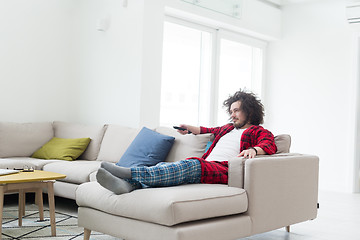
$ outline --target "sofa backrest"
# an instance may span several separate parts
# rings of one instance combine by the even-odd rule
[[[56,121],[53,123],[54,131],[54,137],[63,138],[89,138],[91,139],[90,143],[85,151],[78,159],[83,160],[96,160],[98,156],[100,148],[107,126],[108,125],[87,125],[75,123],[72,123]]]
[[[137,135],[141,129],[132,128],[114,124],[109,124],[104,135],[101,146],[99,154],[97,160],[101,161],[114,162],[114,163],[118,162],[128,147]]]
[[[166,159],[167,162],[171,162],[185,159],[189,157],[200,157],[204,154],[207,144],[211,140],[212,136],[211,134],[192,135],[193,134],[185,135],[181,135],[175,130],[171,128],[165,127],[159,127],[153,130],[159,133],[166,135],[175,137],[174,145],[172,147]],[[109,124],[103,138],[100,150],[97,160],[102,161],[114,162],[114,163],[118,162],[129,146],[141,129],[126,127],[114,124]]]
[[[0,158],[9,157],[28,157],[30,156],[53,137],[66,138],[82,138],[87,137],[91,138],[91,142],[84,153],[78,158],[84,160],[98,160],[112,162],[118,162],[128,147],[141,129],[131,128],[113,124],[109,125],[88,125],[55,121],[56,122],[25,123],[0,122]],[[172,128],[164,127],[159,127],[154,130],[162,134],[175,137],[175,141],[173,146],[167,157],[166,161],[170,162],[182,160],[189,157],[201,157],[205,151],[207,145],[209,141],[213,140],[212,134],[191,135],[182,135]],[[275,136],[275,142],[278,149],[276,153],[289,153],[291,143],[291,139],[290,135],[284,134]]]
[[[162,134],[175,137],[174,145],[172,147],[166,159],[166,162],[172,162],[182,160],[191,157],[201,157],[204,153],[208,143],[213,140],[213,134],[205,134],[195,135],[191,134],[185,135],[180,134],[174,129],[166,127],[156,127],[155,131]],[[114,163],[118,162],[128,147],[137,135],[141,128],[137,129],[114,124],[109,124],[103,138],[99,154],[97,160],[101,161],[114,162]],[[291,140],[290,135],[284,134],[275,137],[275,142],[278,148],[277,153],[287,153],[289,152]]]
[[[0,158],[11,157],[29,157],[44,144],[54,137],[53,127],[51,122],[33,123],[20,123],[4,122],[0,122]]]
[[[275,143],[277,147],[277,152],[275,153],[288,153],[290,152],[291,140],[291,136],[287,134],[283,134],[275,136]]]
[[[176,161],[183,160],[190,157],[201,157],[205,152],[208,142],[213,140],[213,134],[204,134],[194,135],[192,134],[182,135],[172,128],[164,127],[159,127],[155,129],[155,131],[162,134],[170,136],[175,137],[174,143],[166,159],[166,162],[172,162]]]

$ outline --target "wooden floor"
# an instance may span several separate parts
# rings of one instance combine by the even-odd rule
[[[245,238],[247,240],[360,240],[360,194],[337,193],[325,192],[319,192],[319,198],[320,208],[318,211],[318,217],[314,220],[301,223],[291,226],[290,234],[286,232],[285,228]]]
[[[320,191],[319,196],[320,209],[318,211],[318,217],[314,220],[301,223],[291,226],[291,230],[288,234],[284,228],[241,239],[244,240],[360,240],[360,194],[341,193],[321,192]],[[76,213],[76,205],[73,201],[59,198],[61,199],[56,199],[56,209],[61,209],[70,213]],[[109,239],[117,239],[115,238],[109,237]]]

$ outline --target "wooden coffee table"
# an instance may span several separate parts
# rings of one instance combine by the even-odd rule
[[[25,212],[25,192],[35,192],[36,196],[36,202],[39,208],[40,220],[44,220],[43,209],[43,202],[42,193],[43,189],[47,189],[48,196],[50,217],[51,231],[51,236],[56,236],[55,206],[54,193],[53,185],[55,180],[64,178],[67,176],[62,174],[51,172],[36,170],[32,172],[22,172],[6,175],[0,176],[0,219],[2,223],[3,214],[4,194],[11,192],[19,192],[19,226],[23,225],[22,224],[22,217]],[[2,236],[2,224],[0,227],[0,240]]]

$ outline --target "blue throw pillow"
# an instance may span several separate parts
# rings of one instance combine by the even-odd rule
[[[125,167],[150,166],[156,165],[156,164],[165,160],[174,142],[175,138],[161,134],[144,127],[135,138],[123,155],[117,164],[119,166]]]

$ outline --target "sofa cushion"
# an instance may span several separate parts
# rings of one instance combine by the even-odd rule
[[[135,137],[136,137],[140,130],[141,129],[137,129],[128,127],[124,127],[120,125],[111,124],[107,126],[101,146],[99,154],[97,160],[111,162],[115,163],[118,162]]]
[[[291,142],[291,138],[290,135],[286,134],[283,134],[275,136],[274,140],[277,147],[277,152],[275,153],[289,153],[290,151]]]
[[[55,162],[59,162],[62,160],[49,160],[39,159],[27,157],[13,157],[9,158],[0,158],[0,169],[5,169],[7,168],[12,169],[14,168],[19,169],[28,168],[32,168],[36,170],[42,170],[45,165],[51,163]]]
[[[33,158],[48,159],[70,160],[69,161],[77,159],[86,149],[90,142],[90,138],[81,138],[73,139],[57,138],[55,137],[45,144],[32,155]]]
[[[51,139],[54,135],[52,123],[48,122],[38,123],[18,123],[0,122],[0,157],[27,157],[31,156],[34,152]]]
[[[126,167],[151,166],[156,165],[157,163],[165,161],[166,158],[174,142],[175,137],[172,137],[158,133],[145,127],[142,128],[142,129],[132,142],[117,164],[119,166]]]
[[[60,138],[90,138],[91,141],[84,153],[78,159],[87,160],[96,160],[100,149],[100,147],[107,125],[86,125],[73,123],[61,122],[56,121],[53,125],[54,127],[54,136]]]
[[[168,155],[166,159],[167,162],[172,162],[176,161],[183,160],[190,157],[201,157],[205,152],[206,147],[208,142],[212,140],[213,136],[212,134],[204,134],[194,135],[192,134],[182,135],[174,129],[166,127],[157,127],[155,131],[165,135],[176,137],[175,138],[174,144]]]
[[[90,207],[110,214],[159,224],[168,226],[172,226],[179,223],[197,220],[242,213],[247,211],[248,201],[245,189],[229,187],[227,185],[213,184],[191,184],[172,187],[160,188],[152,188],[136,190],[126,194],[117,195],[101,186],[96,182],[91,182],[80,185],[76,192],[76,202],[81,207]]]
[[[98,161],[86,161],[82,160],[68,161],[63,161],[59,160],[58,162],[50,163],[51,164],[46,164],[43,168],[44,171],[48,171],[55,172],[66,175],[66,178],[62,179],[59,180],[59,181],[72,183],[79,184],[87,182],[91,181],[90,180],[90,174],[96,171],[100,166],[100,162]]]

